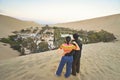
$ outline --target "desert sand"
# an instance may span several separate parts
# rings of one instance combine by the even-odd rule
[[[1,43],[0,41],[0,60],[8,59],[19,56],[20,54],[18,51],[14,50],[12,48],[11,49],[9,44]]]
[[[54,24],[54,26],[59,27],[64,27],[73,29],[77,30],[81,30],[81,29],[85,30],[89,30],[87,31],[92,30],[98,31],[102,29],[115,34],[120,34],[120,14],[117,14],[113,15],[107,16],[95,18],[86,20],[78,21],[71,22],[63,23]]]
[[[120,33],[119,35],[120,30],[119,28],[120,24],[118,20],[119,18],[117,20],[112,23],[113,22],[108,22],[108,24],[114,23],[118,26],[111,29],[114,34],[116,35],[117,39],[117,41],[105,43],[101,42],[99,43],[89,44],[83,45],[82,55],[81,60],[81,72],[75,77],[71,75],[68,79],[65,79],[64,76],[65,70],[65,66],[61,77],[59,77],[55,76],[55,72],[57,68],[61,57],[57,52],[56,50],[33,54],[25,56],[10,58],[12,59],[1,60],[0,63],[0,80],[120,80]],[[108,26],[108,30],[106,26],[106,30],[110,31],[110,28]],[[109,20],[108,18],[107,20]],[[107,25],[107,22],[106,23]],[[117,22],[117,25],[116,23]],[[79,30],[79,27],[78,28]]]
[[[30,21],[25,21],[14,18],[9,16],[3,15],[0,14],[0,38],[4,37],[8,37],[7,36],[12,34],[13,31],[19,31],[19,30],[28,28],[33,27],[41,27],[41,25],[37,23]]]
[[[120,80],[120,47],[120,41],[115,41],[117,42],[103,43],[99,43],[83,45],[82,57],[81,58],[81,71],[79,75],[78,73],[76,77],[75,77],[71,75],[68,79],[65,79],[64,76],[65,70],[65,66],[63,71],[62,73],[62,76],[60,77],[55,76],[55,72],[57,68],[61,57],[57,52],[56,50],[52,51],[44,52],[42,53],[29,55],[20,57],[14,58],[7,60],[0,61],[0,80]]]
[[[0,38],[7,37],[9,37],[7,36],[14,34],[11,32],[15,31],[19,31],[19,30],[28,28],[33,27],[41,27],[41,25],[31,21],[24,21],[11,17],[3,15],[0,14]],[[5,46],[4,43],[0,43],[0,60],[7,59],[19,56],[20,53],[10,48],[10,46],[6,44]]]

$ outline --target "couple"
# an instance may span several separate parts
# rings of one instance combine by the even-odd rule
[[[61,48],[64,52],[59,65],[57,70],[56,73],[57,76],[61,76],[62,71],[65,64],[66,64],[66,72],[64,76],[66,77],[64,78],[68,78],[70,75],[71,74],[75,76],[76,76],[76,73],[79,73],[80,69],[80,61],[82,46],[81,41],[78,39],[79,35],[75,33],[74,35],[73,33],[73,37],[74,39],[75,40],[71,41],[71,37],[69,36],[66,37],[66,43],[65,43],[60,46],[60,50]]]

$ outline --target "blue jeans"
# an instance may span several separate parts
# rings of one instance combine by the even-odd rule
[[[60,76],[64,66],[66,63],[66,71],[65,76],[66,78],[70,76],[72,67],[73,57],[74,56],[63,56],[61,59],[59,66],[56,72],[56,75],[59,76]]]

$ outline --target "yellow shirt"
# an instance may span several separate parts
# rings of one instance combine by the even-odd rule
[[[63,53],[63,57],[66,53],[70,53],[72,50],[76,50],[77,48],[78,47],[72,44],[67,44],[65,43],[61,45],[60,48],[61,50],[62,48],[64,52]]]

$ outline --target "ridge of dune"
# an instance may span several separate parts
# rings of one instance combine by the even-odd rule
[[[0,30],[1,34],[0,32],[0,37],[5,37],[11,34],[12,34],[13,31],[15,31],[28,28],[33,27],[41,27],[41,25],[32,21],[23,21],[9,16],[1,15],[0,13]]]
[[[63,27],[79,30],[83,29],[84,30],[101,30],[102,29],[110,32],[116,34],[120,34],[120,14],[115,14],[113,15],[112,15],[101,17],[91,19],[78,21],[71,22],[61,23],[55,24],[53,25],[59,27]]]

